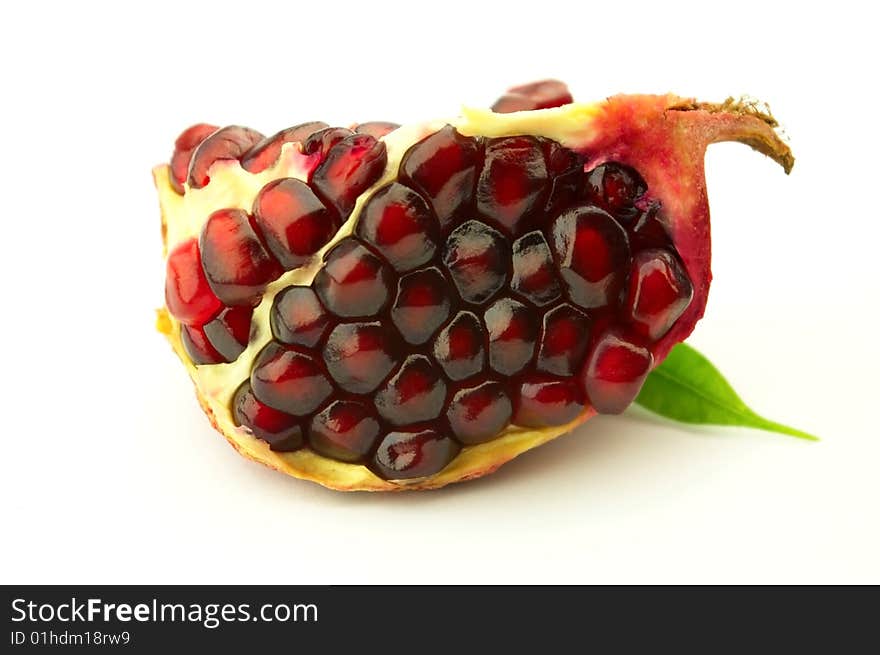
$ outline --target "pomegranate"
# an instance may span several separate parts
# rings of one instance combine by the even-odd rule
[[[489,110],[466,109],[458,119],[401,126],[384,122],[360,123],[350,129],[305,122],[266,138],[249,128],[194,125],[179,136],[169,165],[155,167],[167,253],[165,305],[158,323],[193,378],[201,404],[217,429],[243,454],[286,473],[341,490],[426,489],[485,475],[519,454],[567,432],[597,413],[620,413],[634,400],[649,372],[691,331],[704,312],[711,277],[709,219],[702,159],[706,147],[715,141],[738,140],[775,159],[788,173],[794,158],[775,132],[774,118],[742,103],[707,104],[674,96],[617,96],[595,104],[575,104],[563,83],[551,80],[513,88]]]

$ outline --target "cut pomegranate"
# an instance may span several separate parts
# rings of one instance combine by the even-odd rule
[[[407,274],[400,279],[397,296],[391,310],[391,318],[405,340],[410,344],[419,345],[428,341],[449,316],[451,303],[447,289],[447,283],[439,269],[434,267]]]
[[[577,205],[567,210],[555,219],[550,229],[550,244],[571,300],[580,306],[587,309],[605,306],[616,300],[624,281],[629,258],[629,249],[626,231],[606,212],[590,205]]]
[[[353,238],[346,238],[338,243],[326,256],[324,266],[317,275],[313,283],[314,288],[326,308],[338,316],[347,317],[375,316],[387,303],[391,295],[391,273],[386,265],[363,245]]]
[[[558,80],[549,79],[510,88],[507,93],[495,102],[492,107],[492,111],[499,113],[507,113],[556,107],[571,103],[573,99],[565,83]]]
[[[598,413],[617,414],[629,406],[636,397],[653,365],[653,355],[647,347],[635,343],[615,330],[609,330],[599,336],[589,356],[583,372],[583,384],[590,403]]]
[[[411,270],[431,260],[437,248],[438,234],[435,220],[425,200],[414,191],[399,183],[393,183],[377,191],[364,206],[358,222],[357,233],[365,242],[375,247],[396,270],[403,272]]]
[[[461,209],[472,200],[477,168],[481,153],[477,141],[459,134],[450,124],[414,145],[405,153],[400,166],[400,177],[428,198],[441,225],[447,226]]]
[[[366,134],[354,134],[343,139],[331,147],[324,158],[311,175],[310,184],[321,198],[336,210],[343,218],[347,218],[353,209],[357,197],[373,184],[381,176],[387,161],[387,154],[385,144]]]
[[[325,333],[331,322],[329,316],[314,292],[310,287],[290,286],[283,290],[276,297],[270,315],[270,328],[275,339],[283,343],[308,347],[315,347]]]
[[[202,263],[209,285],[217,297],[226,305],[246,305],[255,306],[259,301],[265,286],[280,275],[282,270],[277,261],[268,253],[245,212],[235,209],[225,209],[212,213],[204,224],[199,241]]]
[[[232,412],[235,424],[246,428],[257,437],[267,442],[272,450],[279,451],[293,451],[303,447],[303,434],[298,418],[272,408],[259,401],[254,395],[249,382],[245,382],[237,390],[232,402]]]
[[[587,174],[586,196],[589,201],[604,209],[622,221],[629,222],[639,213],[634,203],[647,192],[647,186],[638,172],[627,166],[615,162],[611,162],[599,166]]]
[[[194,151],[206,138],[219,129],[217,126],[200,123],[190,127],[180,134],[175,142],[174,150],[170,162],[170,181],[173,188],[178,194],[184,194],[184,184],[187,180],[190,162]]]
[[[355,127],[355,132],[361,134],[366,134],[378,139],[400,127],[400,125],[396,123],[383,121],[372,121],[359,124]]]
[[[496,230],[481,222],[472,220],[461,225],[452,232],[447,239],[442,257],[445,266],[451,275],[462,299],[472,304],[481,304],[492,298],[504,285],[507,279],[510,260],[509,246],[505,238]]]
[[[664,336],[689,305],[693,296],[693,288],[689,279],[674,255],[666,250],[654,249],[640,252],[633,259],[628,292],[625,305],[625,315],[642,334],[655,341]]]
[[[773,134],[772,119],[743,104],[704,105],[672,96],[622,96],[598,104],[507,116],[474,110],[429,134],[430,121],[396,130],[392,124],[364,123],[350,130],[313,123],[289,128],[265,140],[245,129],[195,126],[179,137],[170,167],[157,170],[169,249],[166,284],[167,315],[158,321],[189,366],[204,404],[223,433],[245,453],[286,472],[345,489],[425,488],[486,474],[523,451],[552,438],[596,413],[618,413],[634,400],[649,370],[690,333],[705,308],[709,279],[709,236],[702,154],[708,142],[735,137],[791,166],[791,155]],[[511,90],[495,110],[527,112],[571,101],[564,84],[547,81]],[[278,451],[307,448],[312,452],[281,457],[251,441],[256,437]],[[177,193],[206,185],[205,190],[182,200]],[[298,151],[294,157],[279,157],[285,142]],[[203,221],[198,242],[190,237]]]
[[[321,366],[312,355],[275,343],[270,343],[260,352],[255,361],[250,381],[254,393],[258,400],[275,409],[297,416],[305,416],[319,408],[323,402],[329,398],[333,390]]]
[[[484,316],[489,339],[489,359],[492,369],[503,375],[513,375],[523,370],[533,357],[538,333],[538,325],[534,312],[521,303],[509,298],[503,298],[490,305]]]
[[[426,429],[412,432],[402,431],[388,433],[381,442],[372,462],[372,467],[376,474],[387,480],[403,480],[434,475],[443,469],[458,453],[459,447],[453,440],[433,430]]]
[[[543,234],[539,230],[526,234],[513,243],[511,289],[540,308],[559,299],[561,295],[561,288],[549,247]]]
[[[188,172],[188,181],[190,188],[199,189],[206,186],[210,180],[208,173],[213,164],[221,160],[236,160],[265,137],[260,133],[245,127],[235,126],[228,126],[215,131],[197,146],[192,155]]]
[[[585,314],[569,304],[562,304],[545,313],[536,367],[539,370],[561,376],[572,376],[583,362],[587,347],[590,322]]]
[[[515,402],[514,424],[525,427],[541,427],[562,425],[574,420],[584,409],[584,396],[580,386],[573,378],[556,378],[549,376],[535,374],[526,377],[519,386],[519,392]]]
[[[198,243],[196,239],[188,239],[171,251],[167,259],[165,290],[166,305],[171,314],[181,322],[191,325],[203,325],[220,311],[222,304],[212,290],[202,267]]]
[[[344,400],[333,402],[314,416],[309,425],[308,438],[309,446],[318,453],[336,460],[346,462],[361,462],[368,456],[380,434],[380,426],[373,410],[363,402]]]
[[[265,138],[248,150],[241,158],[241,164],[244,169],[252,173],[259,173],[275,164],[280,156],[283,144],[293,142],[304,142],[310,135],[329,126],[325,123],[318,121],[304,123],[282,130],[270,137]]]
[[[435,358],[450,379],[455,380],[463,380],[484,371],[486,363],[485,338],[483,328],[478,318],[471,312],[461,311],[452,320],[435,338],[433,352]]]
[[[254,203],[253,210],[255,223],[263,236],[270,251],[286,270],[291,270],[300,266],[304,263],[331,239],[339,227],[339,218],[333,210],[329,210],[314,193],[308,185],[294,178],[281,178],[268,184],[261,190]]]
[[[477,185],[476,198],[477,211],[506,230],[509,234],[518,235],[520,224],[538,208],[542,208],[549,191],[549,179],[541,145],[535,137],[517,136],[489,140],[486,145],[484,165]]]
[[[406,359],[397,373],[376,393],[375,404],[380,416],[393,425],[398,426],[433,420],[441,414],[446,395],[446,386],[442,378],[441,371],[424,355],[412,355]]]
[[[395,335],[379,322],[340,324],[331,332],[323,349],[323,358],[330,374],[339,386],[345,391],[364,394],[374,391],[401,359],[402,348]]]
[[[446,412],[446,416],[453,434],[462,444],[471,445],[486,442],[496,437],[508,424],[512,415],[512,404],[502,384],[494,381],[488,381],[475,387],[461,389],[455,393]]]

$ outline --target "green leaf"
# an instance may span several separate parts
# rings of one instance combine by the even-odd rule
[[[761,417],[748,407],[716,368],[701,354],[686,344],[682,343],[675,346],[664,361],[650,373],[636,401],[640,405],[662,416],[685,423],[740,426],[760,429],[810,440],[818,440],[816,436]]]

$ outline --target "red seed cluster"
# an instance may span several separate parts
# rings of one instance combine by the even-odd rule
[[[667,234],[659,204],[649,202],[647,185],[636,170],[611,161],[589,169],[583,156],[545,138],[521,136],[488,139],[465,137],[449,125],[412,146],[402,159],[396,180],[372,193],[363,206],[355,231],[329,250],[311,286],[290,286],[275,297],[269,320],[274,339],[258,354],[249,380],[243,383],[232,402],[235,420],[280,452],[306,447],[338,461],[363,463],[385,480],[415,478],[438,473],[465,447],[494,439],[509,425],[536,428],[569,424],[590,405],[602,413],[620,412],[633,400],[653,363],[652,345],[667,333],[691,302],[692,286]],[[374,138],[392,125],[363,124],[356,132],[324,126],[303,139],[302,151],[316,160],[309,183],[278,179],[261,190],[251,214],[227,209],[209,217],[198,244],[181,245],[169,259],[168,308],[195,333],[187,347],[208,362],[215,352],[228,361],[244,320],[224,307],[248,312],[272,278],[303,263],[332,238],[360,195],[375,182],[385,165],[384,144]]]
[[[184,181],[194,190],[210,183],[209,170],[216,161],[238,159],[244,169],[255,174],[276,163],[284,143],[299,142],[304,153],[310,156],[313,164],[308,183],[292,178],[276,179],[261,190],[250,213],[237,209],[222,209],[208,216],[199,236],[177,245],[168,257],[166,277],[166,304],[171,314],[182,323],[181,340],[194,365],[234,362],[250,341],[252,309],[261,301],[265,287],[285,271],[301,266],[330,241],[353,208],[353,199],[379,178],[386,164],[385,145],[373,136],[314,122],[288,128],[267,139],[255,131],[236,126],[219,129],[208,125],[195,125],[179,136],[171,162],[172,184],[179,193],[185,192]],[[314,346],[325,328],[324,309],[312,292],[313,303],[296,293],[279,295],[285,322],[273,314],[273,330],[295,345]],[[241,416],[264,417],[272,413],[255,411],[256,396],[249,392],[248,411]],[[272,441],[274,447],[289,447],[299,441],[286,439]]]

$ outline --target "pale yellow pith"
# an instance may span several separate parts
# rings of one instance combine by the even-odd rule
[[[464,109],[461,117],[402,127],[384,137],[389,161],[382,177],[360,197],[351,216],[331,241],[309,264],[284,274],[268,287],[254,313],[252,323],[257,329],[247,348],[236,361],[228,364],[193,366],[179,340],[179,324],[165,311],[161,310],[158,324],[187,368],[203,406],[222,433],[242,454],[295,477],[311,480],[335,489],[348,490],[397,490],[405,488],[432,488],[485,474],[518,455],[569,431],[593,414],[589,409],[567,425],[538,429],[507,428],[501,436],[488,443],[465,448],[441,473],[430,478],[401,482],[385,482],[364,466],[343,463],[320,456],[307,449],[291,453],[276,453],[245,429],[235,426],[230,410],[231,399],[238,385],[248,378],[255,356],[271,339],[268,314],[276,293],[290,285],[309,285],[319,269],[322,255],[339,240],[353,231],[363,203],[377,189],[395,178],[402,156],[412,144],[450,122],[465,135],[492,137],[525,134],[544,136],[564,144],[589,143],[592,120],[598,110],[596,105],[574,104],[555,109],[507,114],[496,114],[486,110]],[[276,165],[258,174],[247,173],[235,160],[217,162],[209,171],[210,183],[202,189],[186,189],[185,196],[178,195],[169,184],[169,166],[158,166],[153,170],[165,229],[166,252],[187,239],[197,237],[206,218],[215,210],[237,207],[249,212],[260,189],[272,180],[287,177],[306,180],[307,160],[296,144],[285,144]]]

